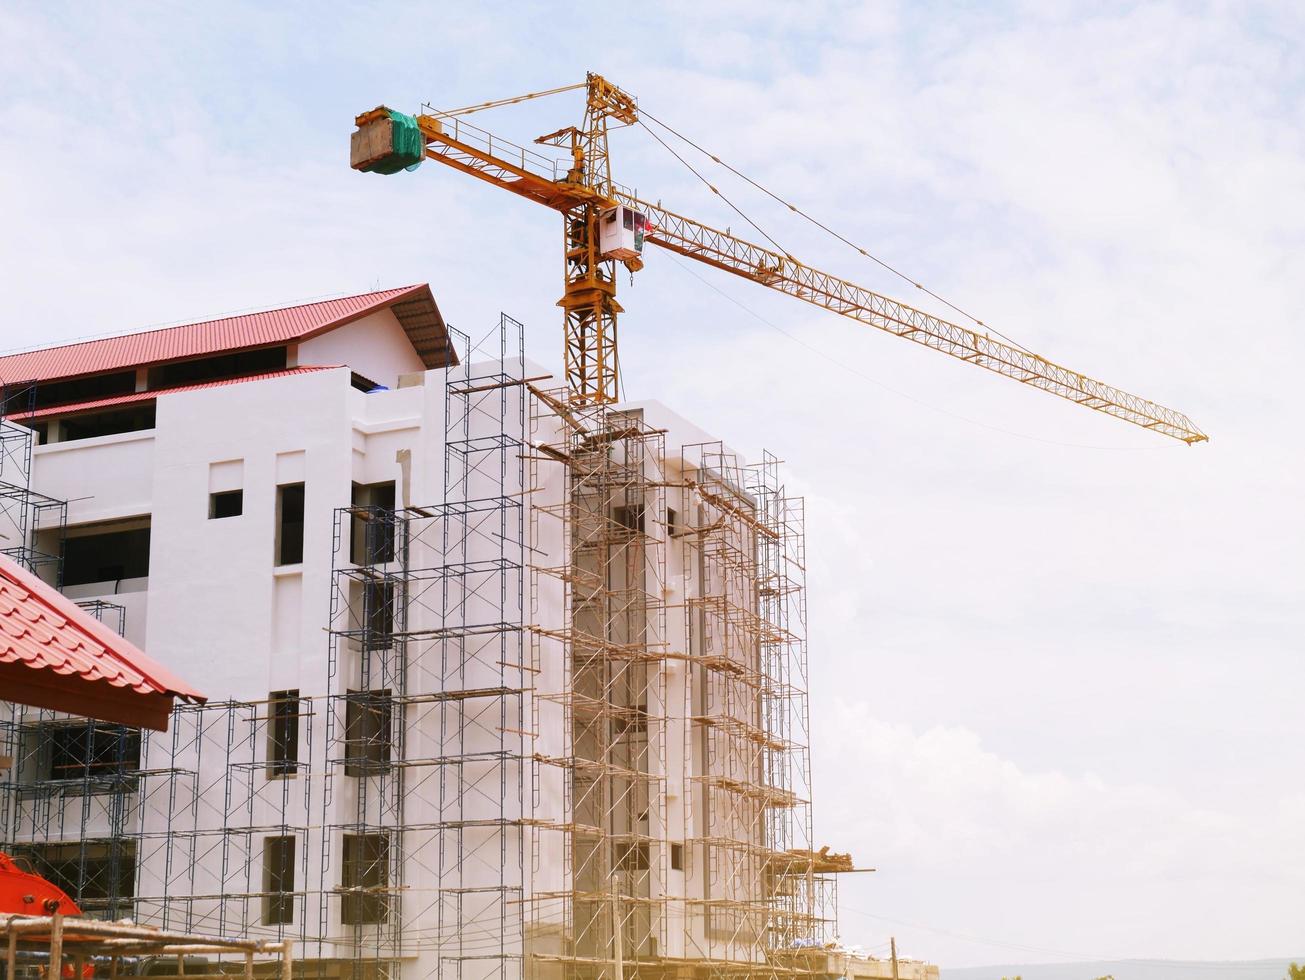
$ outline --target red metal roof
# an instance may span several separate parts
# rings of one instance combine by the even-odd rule
[[[6,700],[73,713],[103,720],[165,730],[174,697],[200,704],[207,699],[43,581],[8,558],[0,556],[0,690]]]
[[[427,284],[418,284],[332,300],[36,350],[0,357],[0,383],[57,380],[302,340],[344,325],[383,308],[391,308],[429,368],[457,362],[444,323]]]
[[[333,369],[343,365],[316,365],[291,368],[242,377],[136,392],[75,403],[51,406],[35,410],[29,413],[13,413],[8,418],[21,422],[31,422],[42,418],[75,414],[87,411],[152,400],[158,397],[177,392],[189,391],[310,373]]]

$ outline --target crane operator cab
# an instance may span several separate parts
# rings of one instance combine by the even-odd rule
[[[623,205],[617,205],[599,213],[599,250],[601,258],[625,261],[636,260],[641,257],[647,223],[644,214]]]

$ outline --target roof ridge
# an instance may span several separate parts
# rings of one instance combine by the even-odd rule
[[[217,324],[246,317],[302,309],[334,302],[405,292],[421,287],[424,283],[415,283],[356,294],[337,295],[327,298],[281,306],[253,307],[242,311],[208,319],[190,320],[165,326],[104,334],[50,346],[37,346],[0,352],[0,361],[12,356],[41,352],[51,352],[129,337],[139,337],[212,324]]]

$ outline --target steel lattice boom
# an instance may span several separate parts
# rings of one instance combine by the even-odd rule
[[[1209,439],[1186,415],[1091,378],[1034,354],[932,315],[739,238],[619,192],[616,198],[644,213],[651,221],[647,239],[662,247],[767,286],[858,321],[1104,413],[1191,444]]]

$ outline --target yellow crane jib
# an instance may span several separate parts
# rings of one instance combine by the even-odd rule
[[[613,181],[608,148],[609,129],[639,124],[638,100],[602,77],[590,72],[583,83],[447,110],[425,107],[412,117],[381,106],[357,116],[351,144],[351,166],[360,171],[393,174],[427,158],[560,212],[563,218],[564,292],[558,303],[564,314],[564,362],[571,396],[582,403],[611,403],[619,398],[619,368],[617,337],[616,262],[635,272],[642,267],[644,244],[651,243],[1083,406],[1193,445],[1209,438],[1183,414],[1061,366],[1023,348],[942,319],[812,267],[774,249],[760,246],[640,199]],[[565,149],[569,158],[560,160],[506,140],[468,122],[466,116],[486,110],[580,89],[586,93],[583,121],[537,138],[534,144]]]

